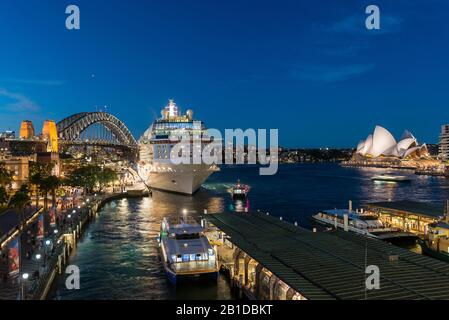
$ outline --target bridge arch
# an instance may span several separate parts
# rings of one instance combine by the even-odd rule
[[[102,125],[110,131],[120,144],[130,147],[137,147],[137,143],[130,131],[123,122],[113,115],[105,112],[83,112],[85,113],[80,113],[69,116],[57,123],[58,139],[69,141],[75,141],[80,137],[81,133],[91,126],[98,123]]]

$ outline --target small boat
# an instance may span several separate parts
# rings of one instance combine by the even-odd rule
[[[192,217],[184,215],[185,216],[172,218],[165,217],[162,222],[161,227],[161,231],[158,240],[161,253],[161,258],[166,275],[171,283],[176,284],[180,278],[184,278],[202,276],[206,276],[212,279],[216,280],[218,275],[218,264],[215,251],[204,234],[204,229]]]
[[[380,174],[382,175],[377,175],[372,177],[371,180],[376,181],[395,182],[410,182],[411,180],[411,178],[407,176],[398,175],[384,174]]]
[[[343,229],[347,228],[348,231],[385,241],[392,242],[416,242],[418,237],[414,234],[409,232],[405,232],[398,228],[386,227],[376,214],[367,212],[366,213],[362,213],[345,209],[335,209],[331,210],[324,210],[312,216],[315,221],[325,225]]]
[[[238,180],[237,184],[232,188],[231,193],[232,191],[232,196],[234,200],[239,200],[246,199],[248,193],[250,188],[248,185],[242,184],[241,185],[240,180]]]

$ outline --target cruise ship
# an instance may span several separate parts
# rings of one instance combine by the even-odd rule
[[[172,148],[177,142],[170,139],[170,137],[188,134],[190,137],[190,153],[193,154],[193,148],[195,147],[203,149],[211,140],[207,138],[205,125],[202,121],[193,121],[193,110],[187,110],[185,114],[181,114],[180,110],[173,100],[169,100],[168,104],[161,112],[162,117],[153,122],[139,140],[139,162],[138,169],[140,177],[144,180],[147,186],[153,189],[166,191],[189,195],[194,194],[212,173],[219,170],[216,165],[205,164],[203,161],[178,164],[172,159]],[[193,137],[201,137],[201,146],[195,146],[193,142]]]
[[[218,275],[218,264],[215,252],[204,233],[203,227],[196,222],[191,216],[184,215],[181,217],[165,217],[162,222],[160,235],[158,240],[161,253],[161,258],[165,273],[171,283],[177,284],[180,278],[188,278],[194,276],[207,276],[212,279],[216,280]]]

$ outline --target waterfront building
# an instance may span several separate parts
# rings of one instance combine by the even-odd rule
[[[60,176],[60,162],[59,153],[53,152],[38,152],[36,155],[36,161],[40,163],[53,163],[54,165],[51,174],[56,176]]]
[[[408,251],[379,240],[340,230],[333,230],[326,232],[314,232],[261,213],[236,214],[232,213],[204,214],[208,227],[207,235],[217,247],[218,256],[223,267],[230,273],[232,285],[239,287],[249,298],[276,300],[344,300],[371,299],[375,300],[414,299],[449,299],[449,277],[446,263]],[[365,273],[367,262],[378,267],[382,273],[378,290],[366,290],[366,283],[362,280]]]
[[[446,221],[442,221],[429,225],[429,231],[428,235],[429,245],[431,249],[437,252],[441,252],[447,254],[449,259],[449,219],[446,219]]]
[[[449,124],[446,124],[441,126],[441,130],[439,144],[439,154],[440,158],[444,161],[448,161],[449,159]]]
[[[5,168],[12,173],[13,177],[13,181],[11,186],[13,190],[17,190],[24,184],[28,183],[29,175],[29,165],[30,157],[16,157],[10,158],[5,160]]]
[[[42,131],[42,135],[44,140],[47,141],[47,152],[58,152],[58,134],[55,122],[52,120],[46,120],[44,123]]]
[[[34,126],[30,120],[23,120],[20,127],[20,139],[30,139],[34,138],[35,134]]]
[[[5,131],[0,133],[0,139],[14,139],[15,137],[15,131],[7,130]]]
[[[391,133],[386,129],[380,126],[376,126],[373,134],[371,134],[364,140],[360,141],[358,145],[357,144],[356,154],[365,157],[371,158],[388,157],[405,159],[406,158],[415,158],[428,157],[429,155],[425,144],[419,146],[417,139],[412,134],[412,133],[406,130],[403,134],[399,142],[397,142]]]
[[[403,230],[423,235],[427,234],[430,223],[431,224],[437,223],[442,220],[445,215],[445,206],[431,203],[404,200],[401,201],[376,202],[368,204],[368,210],[377,214],[382,222],[390,226],[400,228]]]

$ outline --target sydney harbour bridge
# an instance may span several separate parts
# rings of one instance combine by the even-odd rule
[[[63,119],[56,124],[60,153],[64,153],[69,154],[75,157],[98,158],[104,159],[121,160],[125,159],[133,162],[137,159],[138,147],[137,141],[123,122],[112,114],[104,112],[85,112],[72,115]]]

